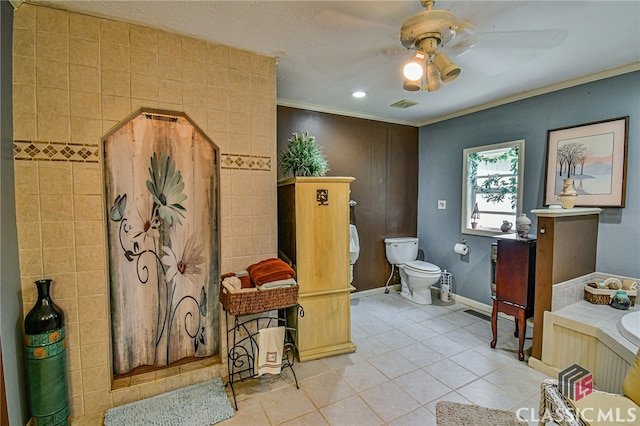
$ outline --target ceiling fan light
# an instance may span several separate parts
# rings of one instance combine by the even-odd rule
[[[406,79],[411,80],[417,80],[421,79],[424,74],[424,66],[426,59],[426,54],[420,51],[416,51],[411,58],[404,64],[403,69],[403,74]]]
[[[441,71],[441,78],[444,83],[447,83],[452,81],[456,79],[459,75],[461,71],[461,69],[456,65],[452,63],[452,64],[448,65],[445,69]]]
[[[421,79],[415,80],[413,80],[405,79],[403,85],[403,89],[409,91],[419,91],[421,88]]]
[[[441,79],[440,74],[435,64],[429,63],[427,66],[426,75],[427,83],[427,87],[426,87],[429,92],[437,91],[441,88],[443,83]]]
[[[445,54],[438,52],[435,56],[433,62],[437,67],[440,73],[441,80],[445,83],[450,82],[454,80],[460,75],[461,69],[455,64],[451,62]]]
[[[423,66],[417,62],[411,60],[404,65],[403,69],[403,73],[404,77],[408,80],[412,80],[413,81],[421,79],[424,73]]]

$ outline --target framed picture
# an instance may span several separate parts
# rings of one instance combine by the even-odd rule
[[[547,138],[548,144],[547,149],[548,155],[546,168],[545,205],[558,204],[557,196],[562,190],[565,179],[572,179],[578,195],[576,206],[589,207],[625,207],[625,189],[629,116],[552,130],[548,131]]]

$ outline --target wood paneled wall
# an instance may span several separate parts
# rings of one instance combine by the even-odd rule
[[[351,199],[356,201],[357,205],[351,209],[351,222],[357,226],[360,242],[360,256],[355,266],[353,285],[360,291],[384,286],[391,270],[385,256],[384,237],[417,236],[418,158],[418,128],[414,127],[279,106],[277,112],[277,148],[279,153],[285,149],[292,133],[307,131],[316,138],[316,143],[323,147],[330,169],[326,176],[352,176],[357,179],[351,184]],[[279,175],[280,179],[287,177]]]

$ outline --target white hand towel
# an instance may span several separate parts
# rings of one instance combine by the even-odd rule
[[[234,276],[230,277],[228,277],[223,280],[223,284],[226,283],[233,287],[235,291],[236,290],[240,290],[241,288],[241,282],[239,278]]]
[[[240,289],[236,289],[233,287],[228,283],[224,281],[222,283],[223,287],[222,291],[226,294],[231,293],[242,293],[258,291],[255,287]]]
[[[297,284],[296,280],[292,278],[289,278],[289,279],[273,281],[262,284],[257,286],[260,290],[276,289],[277,288],[289,287],[296,286]]]
[[[265,373],[274,374],[279,374],[281,370],[283,346],[284,346],[284,339],[285,327],[272,327],[259,329],[257,339],[258,353],[255,359],[254,371],[258,377]]]

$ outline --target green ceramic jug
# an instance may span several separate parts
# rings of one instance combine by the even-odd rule
[[[622,290],[618,290],[614,295],[611,302],[611,306],[615,308],[625,310],[629,309],[631,303],[629,298],[626,292]]]

